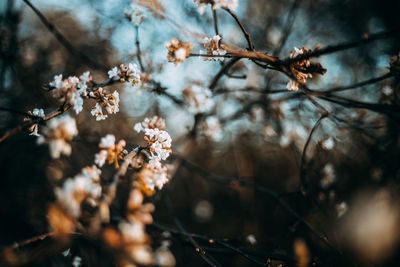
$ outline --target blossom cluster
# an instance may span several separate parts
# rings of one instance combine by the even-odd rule
[[[64,115],[59,117],[54,118],[48,122],[47,127],[43,130],[44,136],[40,136],[38,140],[38,144],[49,144],[50,154],[52,158],[59,158],[61,154],[67,155],[67,156],[71,154],[71,147],[69,143],[78,133],[75,120],[68,115]]]
[[[310,66],[310,59],[305,59],[292,64],[291,69],[293,74],[296,79],[297,80],[290,79],[290,80],[287,85],[287,89],[290,90],[294,91],[298,91],[299,87],[299,83],[297,82],[306,83],[306,78],[312,78],[312,74],[310,73],[305,73],[301,71]],[[294,54],[292,49],[290,53],[290,58],[295,58],[299,55],[301,55],[308,51],[309,50],[305,47],[301,48],[300,49],[295,47],[294,50],[295,50]]]
[[[92,80],[92,76],[91,76],[89,71],[82,74],[79,78],[75,76],[71,76],[65,79],[64,80],[62,74],[55,76],[53,81],[49,83],[53,96],[63,102],[72,105],[77,115],[83,110],[83,99],[87,94],[87,84]]]
[[[211,91],[207,88],[205,88],[195,84],[194,84],[187,87],[183,90],[183,98],[184,98],[189,110],[193,113],[197,114],[198,113],[202,113],[210,111],[214,105],[214,103],[212,99],[212,95]]]
[[[226,55],[227,51],[221,48],[220,43],[221,37],[220,35],[216,35],[212,37],[214,38],[205,37],[203,41],[203,44],[206,49],[206,54],[211,56],[207,58],[204,58],[204,60],[222,60],[225,58],[221,57],[217,57],[220,56]],[[199,52],[202,53],[202,51]]]
[[[130,63],[127,65],[122,64],[118,67],[115,67],[108,71],[108,75],[110,79],[119,79],[120,82],[131,82],[133,86],[135,86],[139,84],[140,80],[140,71],[138,68],[137,64],[134,64]]]
[[[187,42],[183,42],[179,40],[172,38],[169,43],[166,44],[166,48],[168,49],[168,53],[167,58],[169,62],[173,62],[177,65],[179,63],[184,61],[190,54],[193,48],[191,43]]]
[[[101,195],[102,189],[100,183],[99,185],[101,171],[94,164],[92,167],[88,166],[82,169],[81,173],[72,178],[68,178],[63,184],[63,186],[55,189],[55,193],[58,203],[66,210],[68,214],[76,218],[80,217],[81,211],[80,207],[82,203],[86,200],[91,199],[90,203],[95,205],[96,201]]]
[[[161,164],[161,160],[166,160],[172,151],[171,146],[172,140],[168,133],[164,130],[165,126],[165,122],[160,118],[155,116],[152,118],[146,118],[143,122],[135,124],[134,129],[138,132],[144,132],[145,136],[144,139],[151,154],[149,161],[143,165],[140,172],[138,173],[137,178],[138,187],[147,195],[153,195],[155,188],[162,189],[163,185],[168,182],[167,168]]]
[[[101,149],[99,153],[95,154],[95,159],[94,161],[97,166],[101,167],[105,164],[106,160],[110,164],[114,163],[116,168],[118,168],[118,161],[120,158],[126,144],[125,140],[120,140],[116,145],[115,142],[116,140],[114,135],[110,134],[109,134],[102,138],[101,139],[99,146]]]
[[[36,108],[31,111],[28,111],[28,114],[34,116],[38,117],[36,118],[41,118],[41,119],[45,118],[45,114],[43,109],[38,109]],[[38,123],[35,123],[29,127],[30,132],[31,131],[30,135],[39,136],[40,136],[38,132]],[[32,118],[24,118],[24,121],[28,121],[32,120]]]
[[[144,131],[145,136],[144,138],[150,151],[152,155],[152,158],[156,157],[160,160],[164,160],[168,157],[172,150],[171,145],[172,140],[169,134],[164,130],[165,124],[162,119],[155,116],[156,117],[150,118],[152,119],[146,118],[143,122],[135,124],[134,129],[138,132]]]
[[[319,74],[323,75],[327,71],[318,63],[312,63],[309,58],[305,58],[294,62],[290,65],[290,70],[295,79],[290,79],[287,85],[287,90],[298,91],[299,87],[299,83],[305,84],[307,78],[311,78],[314,76],[311,74]],[[301,55],[306,55],[312,52],[311,50],[306,47],[300,48],[295,48],[294,54],[292,49],[290,53],[290,58],[293,59]]]
[[[105,107],[106,111],[110,114],[116,114],[119,110],[119,94],[116,90],[112,93],[107,93],[102,89],[104,88],[100,87],[95,91],[90,92],[89,96],[98,100],[95,106],[91,111],[91,114],[96,117],[96,121],[104,120],[109,116],[104,114],[103,113],[103,107]]]
[[[227,8],[235,10],[237,8],[238,4],[238,0],[194,0],[195,4],[197,1],[198,6],[198,10],[200,14],[203,14],[205,9],[209,3],[210,4],[211,4],[213,9],[222,8]]]

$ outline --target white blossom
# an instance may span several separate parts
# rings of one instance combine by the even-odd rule
[[[99,103],[96,103],[95,107],[91,110],[91,114],[96,117],[96,121],[105,120],[107,117],[107,115],[104,115],[103,112],[102,108]]]
[[[113,93],[107,96],[106,103],[106,109],[109,114],[114,114],[118,112],[119,110],[119,101],[120,101],[119,97],[119,93],[116,91],[113,92]]]
[[[95,154],[95,158],[94,163],[100,167],[102,167],[104,165],[107,158],[108,154],[106,150],[101,150],[100,152]]]
[[[215,116],[210,116],[208,117],[207,117],[203,124],[203,127],[204,135],[209,138],[217,142],[221,140],[223,137],[221,127],[221,125],[218,118]]]
[[[120,78],[118,79],[122,82],[126,82],[127,81],[131,82],[134,86],[139,84],[140,82],[140,75],[141,73],[137,65],[138,64],[134,64],[130,63],[127,65],[122,64],[118,67],[115,67],[109,71],[108,70],[109,79]]]
[[[36,108],[32,110],[34,111],[28,111],[28,114],[39,117],[39,118],[43,118],[45,117],[44,110],[42,109],[38,109]],[[36,136],[40,136],[39,132],[38,134],[39,127],[38,123],[34,123],[29,129],[31,131],[30,135]],[[24,121],[28,121],[32,120],[32,118],[24,118]]]
[[[320,182],[321,187],[325,189],[332,185],[335,181],[336,180],[336,176],[333,164],[329,163],[327,163],[324,167],[322,171],[323,172],[323,176]]]
[[[193,85],[186,87],[183,91],[183,96],[188,106],[189,110],[190,111],[194,113],[204,113],[210,111],[214,105],[214,101],[211,99],[212,95],[211,91],[208,88],[204,88],[197,85]]]
[[[186,58],[186,50],[184,48],[180,48],[175,51],[175,56],[178,61],[182,61],[183,62]]]
[[[50,154],[52,158],[59,158],[61,154],[67,155],[71,155],[71,147],[68,142],[72,140],[74,136],[78,135],[78,131],[76,127],[76,123],[74,118],[71,118],[68,114],[63,116],[57,117],[49,121],[47,126],[44,130],[45,137],[41,136],[38,140],[38,144],[48,144],[50,149]]]
[[[322,147],[326,150],[331,150],[334,146],[335,143],[333,138],[331,137],[328,138],[321,142],[323,143],[321,143]]]
[[[221,37],[220,35],[216,35],[212,38],[205,37],[203,43],[203,44],[206,49],[206,53],[211,56],[207,58],[205,57],[202,59],[207,60],[222,60],[225,58],[217,56],[223,56],[227,53],[226,50],[222,49],[221,50],[220,43]],[[214,57],[212,56],[216,56],[218,57]]]
[[[80,258],[82,257],[77,256],[76,255],[73,259],[72,265],[75,267],[77,267],[81,266],[82,259]]]
[[[112,68],[109,72],[108,70],[108,75],[110,79],[115,77],[119,77],[118,76],[119,71],[117,67]]]
[[[81,212],[80,210],[80,206],[83,201],[88,198],[97,199],[101,196],[101,192],[102,190],[100,184],[99,185],[101,171],[94,165],[91,167],[86,167],[82,169],[81,173],[72,178],[68,178],[63,184],[63,186],[55,189],[55,194],[59,203],[63,206],[70,215],[78,218]]]
[[[161,160],[165,160],[169,155],[171,152],[171,144],[172,140],[168,133],[164,130],[160,130],[157,128],[152,129],[146,128],[144,132],[147,138],[146,139],[147,142],[151,152],[155,153],[157,157]]]
[[[79,93],[76,92],[72,93],[71,102],[71,103],[73,106],[74,111],[78,114],[83,110],[83,99],[80,95]]]

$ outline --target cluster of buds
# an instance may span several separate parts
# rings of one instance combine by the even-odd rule
[[[96,121],[105,120],[108,116],[103,114],[103,107],[105,107],[107,112],[110,114],[116,114],[119,110],[119,94],[116,90],[112,93],[105,93],[103,89],[104,88],[99,87],[96,91],[92,91],[88,94],[91,98],[95,98],[98,101],[95,106],[91,111],[91,114],[96,117]]]
[[[168,176],[168,171],[167,167],[161,164],[160,160],[156,156],[149,161],[149,162],[144,165],[139,173],[138,173],[136,182],[138,187],[147,195],[150,196],[154,194],[156,188],[161,190],[165,184],[169,181]]]
[[[50,154],[52,158],[59,158],[61,154],[67,155],[67,156],[71,154],[71,147],[69,143],[78,133],[75,120],[68,115],[57,117],[49,121],[46,128],[43,130],[44,136],[39,136],[38,143],[41,144],[49,144]]]
[[[167,58],[169,62],[173,62],[177,65],[178,63],[183,62],[188,57],[189,57],[190,53],[192,50],[192,44],[188,42],[183,42],[179,40],[172,38],[169,43],[166,44],[166,48],[168,49],[168,53]]]
[[[298,91],[299,87],[299,83],[305,84],[307,78],[313,78],[312,74],[319,74],[323,75],[327,71],[318,63],[312,63],[309,58],[307,58],[300,60],[296,61],[290,64],[290,70],[296,80],[290,79],[287,85],[287,90]],[[296,59],[299,55],[308,54],[312,51],[304,47],[299,49],[295,47],[295,53],[291,49],[290,56],[291,59]]]
[[[194,0],[195,4],[197,1],[198,6],[198,10],[200,14],[203,14],[205,9],[209,3],[210,4],[211,4],[213,9],[222,8],[227,8],[235,10],[237,8],[238,4],[238,0]]]
[[[153,116],[152,118],[146,118],[142,121],[144,122],[137,123],[135,124],[134,129],[134,130],[138,132],[138,133],[145,130],[146,128],[153,129],[157,128],[160,130],[164,130],[166,126],[165,123],[165,121],[157,116]]]
[[[222,56],[226,54],[227,53],[226,50],[222,49],[220,44],[221,36],[219,35],[215,35],[213,38],[205,37],[203,43],[203,44],[206,49],[206,54],[211,56],[207,58],[204,58],[204,60],[215,60],[213,61],[219,60],[223,60],[224,58],[218,56]],[[202,51],[199,52],[202,53]]]
[[[173,255],[170,251],[167,246],[162,246],[153,251],[150,243],[151,239],[146,232],[145,227],[153,222],[153,219],[151,214],[155,208],[152,203],[143,203],[144,197],[142,191],[134,187],[130,192],[129,197],[127,202],[126,221],[119,223],[117,233],[115,230],[107,229],[104,235],[109,242],[118,246],[122,243],[122,247],[129,258],[128,259],[136,264],[142,265],[171,266],[175,266],[176,261]],[[123,266],[131,266],[131,263],[121,264]],[[115,242],[116,239],[120,242]]]
[[[45,114],[43,109],[38,109],[36,108],[32,110],[34,111],[28,111],[27,113],[30,115],[35,116],[42,119],[45,117]],[[38,123],[35,123],[29,127],[30,135],[39,136],[40,136],[38,133]],[[24,121],[30,121],[34,118],[30,117],[26,117],[25,116]]]
[[[58,99],[63,103],[72,105],[77,115],[82,111],[83,107],[83,99],[87,94],[87,84],[93,79],[88,70],[87,72],[83,73],[79,78],[75,76],[71,76],[63,80],[62,74],[55,76],[53,81],[49,83],[50,88],[52,91],[54,97]]]
[[[99,153],[95,154],[95,164],[97,164],[100,168],[104,165],[106,161],[110,164],[114,163],[115,168],[119,168],[118,160],[122,159],[123,157],[124,148],[126,144],[125,140],[121,140],[116,144],[115,145],[115,140],[116,140],[114,135],[109,134],[102,138],[101,139],[99,146],[101,149]]]
[[[72,178],[68,178],[63,184],[63,186],[55,189],[55,194],[58,202],[70,216],[77,218],[81,215],[81,204],[85,201],[93,205],[96,205],[98,199],[100,198],[102,190],[100,183],[99,185],[101,171],[94,164],[92,167],[88,166],[82,169],[81,173]]]
[[[150,151],[153,157],[157,157],[161,160],[165,160],[169,155],[172,152],[171,145],[172,140],[168,132],[164,131],[165,126],[165,122],[160,118],[156,116],[152,118],[146,118],[143,122],[135,124],[134,129],[138,132],[144,131],[145,135],[144,140],[145,140]]]
[[[135,124],[134,129],[138,132],[144,131],[145,135],[144,139],[151,154],[149,161],[143,164],[140,171],[137,175],[137,180],[136,178],[137,185],[146,195],[150,195],[154,194],[156,188],[161,189],[168,180],[167,168],[161,164],[160,160],[166,160],[172,151],[171,146],[172,140],[168,133],[164,130],[165,126],[165,121],[155,115],[153,118],[146,118],[143,122]]]
[[[207,112],[211,110],[214,104],[214,103],[211,97],[212,97],[212,93],[211,92],[208,88],[204,88],[194,84],[187,87],[183,90],[183,96],[187,104],[190,111],[196,114],[201,113]]]
[[[131,82],[133,86],[135,86],[139,84],[140,80],[140,71],[138,68],[137,64],[134,64],[130,63],[127,65],[122,64],[118,67],[115,67],[109,71],[108,72],[109,78],[111,79],[118,78],[120,82]]]

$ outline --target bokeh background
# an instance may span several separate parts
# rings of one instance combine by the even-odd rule
[[[370,110],[339,106],[322,100],[317,102],[342,119],[345,124],[325,117],[315,129],[305,155],[304,167],[309,193],[303,194],[301,188],[301,160],[307,138],[321,114],[309,100],[286,89],[287,77],[277,72],[260,68],[250,61],[242,59],[231,68],[232,77],[224,76],[213,89],[213,108],[210,113],[195,116],[184,104],[176,104],[171,97],[141,88],[122,85],[113,86],[121,94],[121,112],[97,123],[90,114],[92,104],[84,106],[84,111],[76,117],[79,134],[72,144],[72,156],[54,160],[50,158],[47,147],[36,145],[36,138],[24,131],[0,143],[0,247],[6,248],[16,242],[47,232],[46,212],[49,204],[54,201],[53,189],[65,178],[74,176],[84,166],[92,164],[101,137],[109,133],[126,140],[130,147],[143,143],[142,137],[133,130],[133,125],[146,117],[157,115],[166,119],[167,129],[173,140],[173,157],[168,161],[172,181],[150,200],[156,205],[155,223],[176,228],[163,194],[169,197],[176,215],[188,232],[215,238],[227,238],[230,244],[248,251],[255,257],[274,266],[399,266],[399,186],[400,176],[399,123],[387,116]],[[107,70],[121,63],[137,62],[136,33],[134,25],[125,18],[124,12],[130,8],[131,1],[81,0],[31,1],[73,46],[75,51],[66,49],[23,1],[4,0],[0,2],[0,107],[26,112],[35,108],[43,108],[46,113],[56,109],[58,104],[43,87],[56,75],[78,75],[90,69],[95,81],[107,80]],[[356,40],[366,35],[399,28],[399,1],[377,0],[250,0],[239,0],[237,15],[250,33],[257,49],[286,59],[294,46],[312,48]],[[192,42],[195,52],[202,49],[202,38],[215,35],[211,8],[201,16],[192,0],[135,1],[147,17],[139,27],[141,55],[147,73],[177,99],[182,99],[183,88],[193,84],[208,87],[224,62],[205,61],[195,56],[176,66],[167,62],[165,45],[172,37]],[[326,74],[308,81],[308,86],[320,91],[381,76],[389,71],[389,57],[399,53],[400,39],[399,34],[358,47],[316,58],[327,70]],[[399,77],[392,78],[339,93],[346,98],[372,103],[399,104]],[[156,227],[148,227],[154,245],[168,239],[178,266],[207,266],[186,238],[176,235],[167,236]],[[48,239],[21,249],[33,259],[28,266],[71,266],[70,261],[61,255],[56,242]],[[71,247],[75,254],[82,255],[84,266],[111,266],[115,255],[111,255],[96,241],[76,238]],[[218,8],[217,13],[220,32],[225,43],[246,49],[246,41],[236,23],[228,13]],[[256,264],[224,247],[201,242],[202,246],[224,266],[251,266]],[[22,123],[24,116],[0,110],[0,134]],[[209,115],[217,117],[221,123],[218,135],[210,138],[201,126]],[[276,201],[283,200],[301,218],[300,220]],[[316,233],[322,233],[328,237],[330,245],[325,244]],[[261,189],[266,187],[276,193],[275,198]],[[261,90],[277,90],[279,93],[266,93]],[[311,231],[303,222],[309,223],[315,231]]]

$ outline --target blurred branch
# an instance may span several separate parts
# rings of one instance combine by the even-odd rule
[[[248,50],[252,50],[252,52],[255,48],[252,42],[250,34],[247,31],[237,16],[233,11],[226,7],[221,7],[230,14],[234,19],[240,28],[243,33],[244,37],[245,37],[248,44]]]
[[[306,155],[307,149],[311,141],[312,137],[313,134],[323,120],[329,116],[329,113],[325,113],[319,118],[312,128],[310,133],[304,146],[301,158],[300,167],[300,177],[301,187],[300,189],[303,194],[304,195],[308,195],[309,191],[309,187],[308,182],[306,178],[306,172],[305,165]]]
[[[283,261],[290,262],[295,262],[295,260],[289,256],[282,254],[269,252],[259,251],[254,251],[256,250],[241,247],[237,247],[230,244],[226,238],[220,239],[222,238],[215,238],[193,233],[185,233],[177,229],[162,225],[155,222],[148,226],[154,227],[160,230],[165,231],[188,238],[190,237],[207,242],[210,244],[218,244],[225,247],[230,251],[232,251],[238,254],[243,256],[249,260],[259,265],[267,266],[267,264],[251,256],[251,255],[258,256],[266,259],[270,258]],[[217,248],[212,247],[208,247],[202,246],[206,250],[210,250],[218,252],[225,252],[226,250],[217,251]]]
[[[137,25],[135,25],[136,38],[135,45],[136,43],[137,52],[137,56],[140,68],[141,68],[141,71],[145,72],[145,70],[144,66],[142,62],[141,53],[140,45],[139,32],[139,26]]]
[[[89,58],[88,56],[75,48],[61,33],[52,23],[50,23],[44,15],[28,0],[23,0],[34,12],[39,18],[48,30],[54,35],[61,45],[65,47],[71,54],[79,56],[82,59],[95,69],[106,70],[103,66]]]
[[[246,187],[248,187],[261,192],[273,199],[288,212],[292,216],[297,219],[322,241],[325,244],[334,251],[340,255],[342,255],[340,251],[332,245],[326,236],[317,230],[288,205],[287,202],[282,199],[279,194],[276,193],[268,188],[243,179],[237,177],[223,176],[218,175],[210,172],[199,166],[181,157],[174,155],[182,160],[182,165],[196,172],[205,178],[217,182],[230,185],[235,184]]]
[[[329,54],[349,49],[358,47],[375,41],[388,38],[395,37],[395,35],[399,33],[399,28],[394,30],[381,32],[364,36],[364,37],[357,41],[347,42],[335,45],[329,45],[324,48],[320,49],[316,49],[310,53],[303,54],[298,56],[294,58],[289,57],[283,60],[284,64],[290,64],[294,62],[301,61],[313,57],[318,57],[322,55]]]
[[[206,252],[197,242],[192,236],[188,234],[186,230],[183,228],[182,224],[179,219],[176,215],[172,207],[172,206],[171,202],[164,189],[162,196],[165,203],[170,214],[176,225],[179,229],[179,231],[188,236],[189,240],[195,249],[196,252],[200,255],[203,260],[211,266],[215,267],[216,266],[223,266],[217,262],[210,254],[206,254]]]
[[[353,85],[343,86],[333,88],[323,91],[325,93],[331,93],[336,92],[349,90],[353,89],[367,85],[379,82],[386,79],[390,78],[394,76],[391,72],[389,72],[379,77],[375,78],[368,79],[368,80],[352,84]]]

